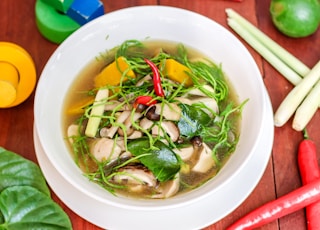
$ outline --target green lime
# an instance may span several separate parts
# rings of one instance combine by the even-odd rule
[[[320,23],[320,4],[319,0],[271,0],[270,9],[272,20],[277,29],[287,36],[294,37],[305,37],[314,33],[317,29]]]

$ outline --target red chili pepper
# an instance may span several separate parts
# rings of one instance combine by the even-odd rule
[[[155,101],[153,97],[149,96],[138,96],[135,100],[134,104],[133,105],[134,108],[138,108],[136,107],[140,104],[149,106],[157,103],[156,99]]]
[[[303,208],[317,201],[320,201],[320,178],[310,183],[305,185],[273,201],[267,203],[246,215],[227,228],[227,230],[236,230],[253,229],[261,226],[279,218]]]
[[[320,172],[316,152],[316,147],[313,141],[308,138],[306,131],[304,131],[304,135],[305,139],[299,144],[298,155],[298,163],[300,171],[301,178],[303,184],[307,184],[319,178],[320,178]],[[307,225],[309,230],[316,230],[320,229],[320,223],[319,219],[320,213],[320,201],[312,204],[306,207],[306,211]]]
[[[153,79],[154,89],[157,96],[163,97],[165,96],[161,83],[160,73],[158,68],[157,67],[154,63],[147,59],[144,59],[144,60],[150,67],[153,73]]]

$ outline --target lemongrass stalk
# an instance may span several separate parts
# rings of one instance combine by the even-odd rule
[[[282,47],[269,37],[251,23],[239,14],[233,10],[228,8],[226,11],[228,17],[233,19],[255,37],[258,40],[272,52],[288,66],[302,77],[306,75],[310,72],[310,68],[309,68],[303,63],[298,59]]]
[[[91,110],[87,125],[85,131],[85,135],[89,137],[95,137],[96,134],[101,120],[101,117],[103,114],[105,106],[105,103],[109,95],[109,90],[107,89],[100,89],[97,93]]]
[[[318,62],[307,75],[303,78],[299,84],[294,87],[282,102],[276,112],[274,116],[274,124],[279,127],[285,124],[294,113],[303,100],[317,81],[319,81],[320,77],[320,61],[318,61]]]
[[[306,126],[309,122],[316,112],[320,103],[320,81],[318,81],[314,87],[303,101],[296,111],[293,121],[292,127],[297,131],[302,131]],[[320,75],[320,72],[317,74]]]
[[[237,33],[251,46],[264,58],[277,70],[289,81],[293,84],[296,85],[301,81],[301,77],[273,53],[266,47],[261,43],[250,33],[243,27],[234,19],[228,17],[227,21],[229,26]]]

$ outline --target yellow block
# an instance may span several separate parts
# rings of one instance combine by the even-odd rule
[[[17,92],[14,86],[10,83],[9,82],[0,80],[0,107],[6,107],[10,105],[15,101],[16,97],[16,92]]]
[[[1,83],[0,88],[1,92],[0,99],[0,108],[6,108],[15,106],[21,103],[27,99],[30,95],[35,87],[36,81],[36,71],[35,66],[31,57],[28,52],[21,47],[15,44],[7,42],[0,42],[0,79]]]
[[[193,82],[191,78],[187,73],[192,71],[189,68],[173,59],[166,59],[164,68],[162,73],[163,73],[164,76],[166,76],[172,80],[180,83],[184,83],[185,86],[189,86],[193,85]]]
[[[16,100],[17,92],[16,88],[18,84],[19,78],[19,74],[17,70],[14,66],[9,63],[2,61],[0,61],[0,107],[6,107],[10,105]]]
[[[131,70],[129,65],[124,57],[119,57],[117,60],[107,66],[96,76],[95,81],[95,87],[98,88],[108,85],[115,86],[120,84],[121,80],[125,81],[129,78],[136,78],[135,73]],[[125,76],[122,75],[125,74]]]

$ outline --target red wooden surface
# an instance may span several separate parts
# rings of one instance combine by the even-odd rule
[[[226,22],[225,8],[231,7],[254,23],[262,30],[306,64],[311,68],[320,58],[320,30],[315,34],[309,37],[301,39],[293,39],[280,34],[272,25],[269,13],[270,0],[244,0],[240,3],[224,0],[181,0],[177,1],[167,0],[121,0],[111,1],[103,0],[106,13],[119,9],[132,6],[147,5],[165,5],[178,7],[194,11],[213,19],[228,29]],[[280,128],[275,128],[275,134],[272,155],[262,179],[249,197],[234,211],[218,222],[204,229],[208,230],[221,230],[251,210],[277,197],[287,193],[301,185],[297,164],[297,145],[302,138],[302,134],[293,130],[290,123]],[[43,38],[36,29],[34,10],[35,1],[29,0],[22,1],[0,0],[0,41],[6,41],[15,43],[26,49],[34,59],[36,66],[38,79],[46,62],[57,46]],[[7,109],[0,109],[0,146],[18,153],[31,160],[37,162],[33,142],[33,107],[34,93],[25,102],[18,106]],[[258,64],[271,99],[273,107],[275,110],[288,92],[292,89],[292,85],[287,81],[252,49],[244,43]],[[277,229],[286,230],[296,229],[301,230],[306,229],[304,209],[262,227],[263,230],[273,230]],[[80,217],[63,204],[53,192],[53,197],[65,210],[71,219],[74,229],[81,230],[95,230],[100,229]],[[309,135],[314,139],[319,150],[320,147],[320,113],[319,110],[308,126]],[[318,151],[318,160],[320,155],[320,151]]]

